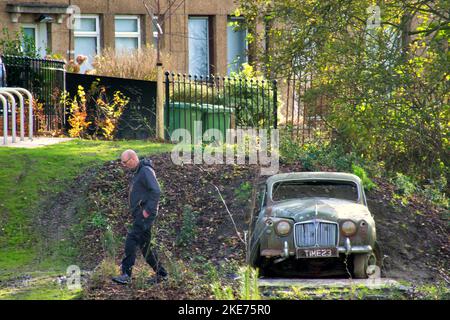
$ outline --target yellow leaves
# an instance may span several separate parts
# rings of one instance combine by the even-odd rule
[[[80,84],[78,87],[77,95],[79,96],[81,103],[83,103],[83,105],[86,101],[84,89]]]
[[[91,123],[92,122],[86,121],[87,115],[85,111],[75,111],[71,116],[68,121],[72,128],[69,131],[69,135],[72,137],[81,137],[83,133],[88,127]]]
[[[112,139],[118,123],[118,121],[123,112],[124,108],[129,102],[129,98],[125,97],[119,90],[114,93],[112,103],[105,99],[105,95],[106,91],[105,87],[99,87],[97,91],[91,92],[89,94],[91,100],[95,102],[95,121],[87,121],[86,102],[86,94],[82,86],[78,86],[77,96],[75,96],[73,100],[68,99],[68,95],[64,95],[64,99],[69,107],[71,114],[68,120],[71,127],[68,134],[72,137],[81,137],[87,133],[86,131],[91,124],[95,124],[97,129],[95,134],[100,133],[105,139]],[[97,94],[99,95],[95,98],[91,96]]]

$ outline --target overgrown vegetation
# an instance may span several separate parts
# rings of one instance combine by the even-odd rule
[[[360,177],[366,190],[370,191],[377,187],[373,180],[375,178],[386,178],[392,182],[396,187],[395,193],[397,198],[402,200],[403,203],[407,203],[409,197],[420,196],[434,204],[443,208],[449,208],[449,203],[447,193],[448,186],[445,177],[443,176],[436,180],[428,180],[425,183],[416,177],[408,176],[400,172],[391,172],[386,169],[383,162],[379,162],[371,161],[351,151],[347,152],[342,145],[321,139],[315,140],[302,144],[295,140],[290,138],[288,130],[280,140],[280,156],[282,161],[288,163],[299,161],[307,171],[312,171],[333,170],[353,173]]]
[[[260,300],[261,296],[258,281],[258,270],[254,269],[249,266],[245,266],[240,268],[238,273],[239,279],[237,288],[233,288],[230,286],[223,286],[221,282],[217,280],[211,284],[211,288],[213,292],[214,296],[218,300]]]
[[[92,64],[94,69],[89,71],[89,73],[101,76],[107,76],[141,80],[149,80],[156,81],[157,75],[157,70],[156,66],[157,58],[157,54],[156,49],[152,46],[148,45],[139,49],[125,52],[118,52],[114,49],[110,48],[103,49],[101,55],[96,56]],[[172,67],[172,60],[171,55],[163,52],[161,55],[161,59],[165,69],[170,71]]]
[[[5,26],[2,30],[2,34],[0,37],[0,54],[7,55],[20,56],[24,56],[34,58],[41,58],[38,52],[33,39],[28,36],[21,30],[11,35],[8,29]]]
[[[239,0],[240,6],[237,14],[245,17],[250,31],[249,42],[261,68],[269,77],[284,78],[296,75],[298,82],[308,82],[312,88],[306,91],[302,99],[312,104],[319,99],[324,99],[328,107],[325,123],[333,135],[334,145],[339,145],[347,154],[351,152],[368,161],[382,163],[384,169],[394,174],[400,172],[422,182],[426,179],[438,180],[449,174],[448,137],[450,66],[448,51],[450,35],[448,10],[450,9],[448,1],[385,1],[377,3],[379,7],[373,8],[373,1],[324,1],[318,0],[303,2],[292,0]],[[256,22],[267,26],[267,33],[254,33]],[[267,50],[257,44],[266,39],[270,40]],[[375,15],[379,8],[380,16]]]
[[[229,77],[225,78],[217,76],[207,77],[179,75],[175,76],[174,84],[170,86],[170,95],[172,101],[196,105],[201,104],[205,108],[209,105],[216,105],[216,112],[220,111],[217,106],[222,106],[228,108],[234,108],[233,113],[235,113],[237,126],[252,127],[268,127],[274,122],[273,112],[274,90],[273,83],[264,78],[261,72],[254,69],[251,65],[244,63],[240,72],[232,72]]]
[[[79,137],[81,138],[90,136],[95,138],[100,137],[109,140],[113,139],[117,129],[119,120],[130,99],[126,97],[119,91],[114,92],[112,102],[107,98],[106,89],[97,82],[93,83],[87,94],[82,86],[78,86],[78,93],[71,99],[68,93],[63,93],[61,100],[70,109],[70,115],[68,121],[71,127],[68,132],[71,137]],[[92,111],[88,113],[88,107]]]
[[[193,211],[192,207],[187,204],[184,208],[182,215],[182,225],[180,231],[176,240],[177,246],[188,246],[194,239],[197,233],[196,221],[196,217],[198,214],[198,212]]]

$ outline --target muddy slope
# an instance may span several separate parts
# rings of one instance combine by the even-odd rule
[[[87,299],[180,299],[211,298],[205,265],[209,263],[216,266],[244,264],[245,246],[241,241],[247,228],[245,222],[251,203],[251,186],[264,178],[259,177],[257,168],[246,166],[219,166],[191,165],[177,166],[172,163],[169,154],[151,156],[163,191],[159,215],[155,231],[155,239],[159,246],[162,260],[167,264],[177,261],[194,276],[164,285],[164,291],[159,287],[141,289],[120,287],[107,281],[92,286],[86,293]],[[416,282],[427,282],[448,280],[449,260],[449,234],[446,221],[440,220],[440,212],[419,199],[413,199],[404,207],[392,198],[393,187],[382,181],[376,181],[381,188],[368,194],[370,208],[375,217],[378,235],[385,257],[384,276]],[[126,208],[127,200],[127,187],[130,174],[123,171],[117,162],[109,162],[90,179],[85,200],[92,215],[100,215],[111,229],[117,241],[114,258],[118,266],[123,253],[123,241],[127,231],[127,224],[131,222]],[[109,254],[104,239],[105,225],[89,223],[85,230],[85,236],[79,240],[82,248],[82,259],[87,267],[93,268]],[[183,232],[183,226],[187,210],[194,216],[195,231],[187,244],[180,243],[180,236]],[[302,171],[301,163],[281,165],[281,172]],[[229,215],[215,187],[219,189],[234,220]],[[141,260],[139,268],[146,268]]]

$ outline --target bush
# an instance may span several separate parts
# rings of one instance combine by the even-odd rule
[[[418,188],[411,178],[401,173],[397,172],[396,176],[393,180],[394,184],[396,187],[396,192],[407,197],[411,196],[412,194],[416,192]]]
[[[433,203],[444,208],[449,209],[449,202],[448,198],[446,194],[447,186],[447,180],[445,176],[441,176],[437,181],[431,181],[427,184],[425,184],[421,192],[425,197],[427,199]],[[447,210],[447,217],[449,217],[449,214]]]
[[[376,187],[376,184],[368,177],[366,172],[363,168],[356,165],[352,165],[352,170],[355,175],[356,175],[360,178],[365,189],[369,191]]]
[[[0,37],[0,53],[4,55],[20,56],[24,56],[34,58],[40,58],[39,54],[33,40],[24,34],[22,30],[20,32],[16,32],[13,36],[10,35],[8,30],[5,26],[2,30],[2,37]]]
[[[156,67],[157,57],[156,49],[154,47],[147,45],[148,46],[129,52],[123,53],[117,52],[111,48],[107,48],[103,50],[101,55],[96,56],[92,64],[94,69],[89,72],[91,74],[141,80],[151,80],[155,81],[157,77],[157,71]],[[172,67],[171,56],[165,53],[161,55],[161,59],[166,70],[170,70]]]
[[[91,135],[94,137],[101,137],[110,140],[114,137],[117,129],[119,120],[123,112],[125,107],[129,103],[129,98],[125,97],[119,90],[115,92],[111,101],[106,98],[106,89],[98,84],[98,82],[94,82],[87,95],[82,86],[78,86],[78,93],[72,100],[68,93],[63,93],[61,100],[69,107],[70,113],[68,121],[71,127],[68,134],[72,137],[84,137]],[[87,99],[93,100],[94,108],[93,115],[88,116],[87,105]]]

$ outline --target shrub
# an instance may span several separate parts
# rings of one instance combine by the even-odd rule
[[[157,71],[156,67],[157,57],[156,49],[149,45],[144,47],[130,52],[117,52],[111,48],[107,48],[103,50],[101,55],[96,56],[92,64],[94,69],[89,72],[91,74],[132,79],[145,80],[151,80],[155,81],[157,76]],[[172,67],[171,56],[165,53],[161,53],[161,58],[164,68],[168,70]]]
[[[2,37],[0,37],[0,53],[6,55],[21,56],[25,56],[33,58],[41,58],[34,43],[33,39],[25,35],[22,30],[18,32],[11,36],[7,28],[5,26],[2,30]]]
[[[414,192],[416,192],[418,188],[417,187],[410,177],[407,176],[401,173],[397,172],[395,177],[394,179],[394,183],[396,187],[396,191],[401,194],[407,197],[411,196]]]
[[[191,243],[195,237],[197,232],[196,231],[197,228],[196,223],[196,216],[197,212],[193,211],[191,206],[185,205],[183,212],[183,217],[182,226],[176,240],[176,244],[180,246],[185,246]]]
[[[376,185],[367,175],[366,171],[361,167],[356,165],[352,165],[352,169],[353,173],[359,177],[362,181],[362,183],[365,189],[369,191],[376,187]]]
[[[78,93],[72,100],[67,93],[63,93],[61,100],[68,106],[71,113],[68,120],[71,127],[68,134],[72,137],[85,137],[90,134],[96,137],[100,136],[106,139],[111,140],[116,132],[120,117],[129,101],[119,90],[114,93],[112,101],[109,101],[106,95],[106,89],[98,84],[98,82],[94,82],[87,96],[82,86],[78,86]],[[93,100],[94,110],[93,115],[89,116],[87,110],[87,99]]]
[[[70,99],[68,93],[63,93],[61,98],[69,108],[70,114],[68,121],[71,127],[68,132],[71,137],[82,137],[85,133],[88,127],[91,122],[87,121],[86,100],[85,94],[84,90],[82,86],[78,86],[78,92],[76,96],[72,99]]]
[[[251,197],[251,195],[253,187],[251,183],[247,181],[245,182],[244,182],[238,187],[240,188],[235,189],[234,194],[236,199],[240,202],[249,201],[249,200]]]
[[[421,191],[421,192],[425,197],[427,199],[433,203],[444,208],[449,209],[449,201],[446,192],[447,184],[447,180],[445,176],[441,176],[437,181],[430,181],[430,183],[425,185]],[[447,220],[450,216],[447,210]]]

